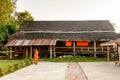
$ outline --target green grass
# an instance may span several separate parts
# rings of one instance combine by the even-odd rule
[[[12,66],[17,63],[20,63],[21,60],[0,60],[0,66],[4,72],[6,74],[8,71],[8,65],[11,65],[13,70],[14,67]]]
[[[8,64],[10,68],[11,65],[12,67],[12,72],[13,72],[20,69],[21,67],[22,69],[21,65],[21,62],[25,64],[25,66],[23,67],[30,65],[32,63],[27,64],[26,61],[27,60],[29,59],[11,59],[13,60],[7,59],[0,59],[0,67],[4,73],[4,75],[11,73],[9,72],[8,71]],[[15,69],[15,67],[17,64],[17,69]],[[1,75],[0,77],[2,77]]]
[[[108,60],[105,58],[95,58],[91,57],[79,56],[73,56],[75,57],[71,57],[61,58],[55,58],[49,59],[51,58],[44,59],[44,61],[57,62],[104,62]],[[110,59],[112,61],[115,59]]]

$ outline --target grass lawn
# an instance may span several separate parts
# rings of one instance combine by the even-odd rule
[[[20,63],[22,61],[20,60],[0,60],[0,66],[5,74],[9,73],[8,72],[8,65],[11,65],[13,70],[14,67],[12,66],[17,63]]]
[[[16,60],[17,59],[9,60],[9,59],[0,59],[0,67],[4,73],[4,75],[8,74],[9,72],[8,72],[8,65],[12,66],[12,72],[16,71],[17,70],[19,69],[22,68],[21,64],[23,63],[23,64],[25,64],[25,66],[28,66],[29,65],[32,64],[30,63],[30,60],[28,61],[28,59],[18,59]],[[17,69],[15,69],[15,66],[17,64]],[[23,67],[24,67],[24,66]]]
[[[0,66],[4,72],[7,72],[8,66],[9,65],[14,65],[16,63],[20,62],[22,60],[0,60]]]
[[[55,58],[49,59],[51,58],[44,59],[44,61],[57,62],[104,62],[108,60],[105,58],[95,58],[91,57],[79,56],[73,56],[75,57],[71,57],[59,58]],[[110,61],[114,61],[114,59],[110,59]]]

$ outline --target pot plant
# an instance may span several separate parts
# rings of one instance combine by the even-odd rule
[[[0,68],[0,76],[3,76],[4,74],[4,73],[1,67]]]
[[[18,69],[18,64],[16,64],[18,63],[14,64],[14,69]]]
[[[30,60],[29,58],[30,63],[33,64],[34,62],[35,61],[31,58]]]
[[[8,65],[8,72],[12,72],[12,66],[10,65]]]
[[[25,60],[26,66],[30,64],[30,63],[29,59],[26,58]]]
[[[25,62],[23,61],[20,62],[21,67],[24,67],[25,66]]]

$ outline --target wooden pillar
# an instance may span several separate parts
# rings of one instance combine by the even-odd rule
[[[102,53],[104,50],[103,49],[103,45],[102,48]]]
[[[76,45],[75,47],[75,41],[73,41],[73,55],[75,56],[76,55],[75,52],[76,52],[75,49]]]
[[[53,50],[54,52],[53,53],[55,58],[56,56],[55,45],[53,46]]]
[[[12,47],[10,47],[10,57],[9,57],[11,60],[13,55],[12,54]]]
[[[25,57],[28,58],[28,47],[26,47],[26,48],[25,55],[26,53]]]
[[[96,41],[94,41],[94,58],[96,58],[96,50],[97,44],[96,46]]]
[[[50,46],[50,58],[52,58],[52,46]]]
[[[120,47],[119,45],[118,50],[119,61],[120,63]]]
[[[88,53],[90,50],[88,46],[88,48]]]
[[[26,56],[26,47],[22,47],[24,48],[23,57],[24,59]]]
[[[110,50],[108,45],[107,48],[107,62],[109,62],[109,50]]]
[[[30,46],[30,58],[32,58],[32,46]]]
[[[6,53],[8,55],[9,55],[8,51],[9,53],[8,48],[7,46]]]

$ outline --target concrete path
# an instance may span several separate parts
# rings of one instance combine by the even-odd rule
[[[39,64],[38,65],[34,65],[34,64],[30,66],[24,68],[15,72],[5,76],[1,78],[0,79],[1,80],[85,80],[83,79],[82,79],[80,74],[82,73],[78,71],[79,69],[79,68],[76,64],[72,63],[71,64],[65,63],[61,63],[45,62],[39,62]],[[113,62],[79,62],[80,65],[82,70],[85,74],[87,76],[88,80],[120,80],[120,66],[115,66]]]
[[[8,75],[4,76],[5,77],[0,78],[0,80],[64,80],[65,76],[64,72],[65,74],[65,70],[67,66],[67,64],[65,63],[59,63],[45,62],[39,62],[38,65],[34,65],[34,64],[30,66],[24,68]]]
[[[85,78],[87,77],[84,75],[82,70],[78,63],[74,62],[76,63],[68,63],[67,70],[66,68],[65,75],[65,80],[89,80]]]
[[[84,62],[86,63],[83,62],[78,64],[82,65],[81,66],[83,70],[88,78],[88,80],[120,80],[120,66],[114,66],[116,65],[112,62],[86,62],[88,63]]]

